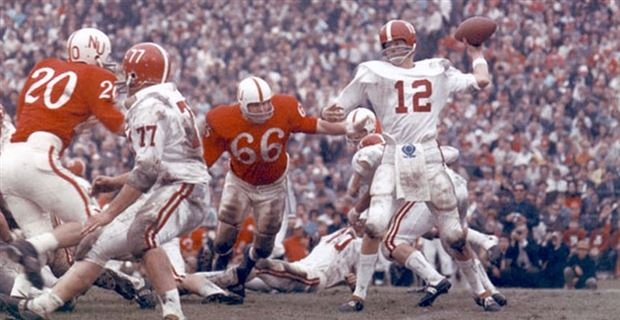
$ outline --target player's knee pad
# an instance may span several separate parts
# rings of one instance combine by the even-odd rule
[[[231,250],[233,246],[239,232],[239,227],[234,226],[230,224],[220,221],[218,227],[218,231],[215,238],[214,243],[214,250],[216,254],[223,255],[228,254]]]
[[[372,238],[381,238],[385,233],[394,211],[394,200],[392,194],[383,194],[381,195],[376,195],[371,198],[368,214],[365,225],[365,233]]]
[[[434,175],[430,180],[431,201],[431,205],[440,210],[451,210],[457,208],[457,199],[454,187],[452,181],[448,175],[445,171],[441,170]]]
[[[272,251],[274,246],[275,234],[267,234],[258,232],[254,234],[254,253],[256,257],[260,259],[263,258],[268,258]]]

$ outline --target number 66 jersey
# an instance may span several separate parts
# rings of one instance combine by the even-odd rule
[[[206,116],[206,129],[203,141],[204,149],[204,157],[209,167],[216,161],[225,150],[231,154],[230,165],[231,169],[235,176],[253,186],[267,185],[273,183],[284,175],[287,169],[288,159],[286,148],[290,134],[298,132],[309,133],[316,133],[317,125],[317,118],[307,116],[297,100],[291,96],[281,95],[274,95],[271,100],[274,111],[273,116],[265,122],[260,124],[254,123],[243,117],[239,104],[220,106],[209,111]]]

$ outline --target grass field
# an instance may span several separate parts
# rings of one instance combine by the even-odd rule
[[[343,287],[328,290],[319,294],[267,294],[249,293],[244,305],[237,306],[217,305],[213,304],[202,305],[198,297],[187,297],[183,299],[184,310],[189,319],[226,319],[234,320],[285,319],[373,319],[423,319],[470,320],[476,319],[572,320],[598,319],[603,320],[620,319],[620,281],[604,281],[597,291],[503,289],[510,302],[500,313],[485,313],[473,301],[464,290],[454,290],[438,299],[432,308],[419,308],[414,306],[420,294],[407,292],[407,288],[381,287],[372,287],[363,313],[344,314],[337,312],[337,306],[349,297],[350,292]],[[159,311],[150,310],[146,311],[139,310],[137,306],[121,299],[113,294],[100,289],[93,289],[80,299],[75,311],[71,313],[55,313],[52,319],[99,319],[103,320],[122,319],[160,319]]]

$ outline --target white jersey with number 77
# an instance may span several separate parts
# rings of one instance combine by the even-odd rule
[[[394,136],[397,143],[422,143],[435,140],[439,116],[446,104],[451,94],[468,89],[479,89],[473,74],[466,74],[453,67],[447,59],[435,58],[415,62],[414,67],[409,69],[398,67],[383,61],[368,61],[359,65],[355,77],[342,91],[336,101],[347,113],[360,106],[367,107],[373,109],[384,130]]]

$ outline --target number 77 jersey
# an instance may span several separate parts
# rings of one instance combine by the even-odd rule
[[[206,115],[206,130],[203,138],[204,158],[210,168],[225,150],[231,154],[230,164],[232,172],[238,177],[244,181],[255,186],[273,183],[285,173],[288,165],[288,156],[286,152],[286,148],[290,134],[298,132],[309,133],[316,133],[317,125],[317,118],[307,116],[296,99],[290,96],[282,95],[274,95],[271,100],[274,110],[273,116],[264,123],[256,124],[243,117],[239,104],[219,106],[209,111]]]
[[[431,141],[436,138],[436,129],[439,116],[451,94],[471,88],[478,89],[474,74],[465,74],[453,67],[448,60],[438,58],[417,61],[413,68],[401,68],[383,61],[373,61],[365,62],[359,65],[355,77],[339,95],[337,102],[347,113],[359,106],[365,106],[373,109],[384,130],[393,136],[398,143],[417,143]]]
[[[114,106],[115,92],[114,82],[116,78],[112,72],[100,67],[83,63],[69,62],[53,58],[49,58],[41,61],[34,67],[25,83],[19,98],[16,119],[16,131],[12,138],[11,142],[21,142],[26,141],[32,132],[41,131],[52,133],[61,139],[65,148],[69,145],[75,133],[75,128],[93,115],[112,132],[120,133],[124,122],[124,115]]]

